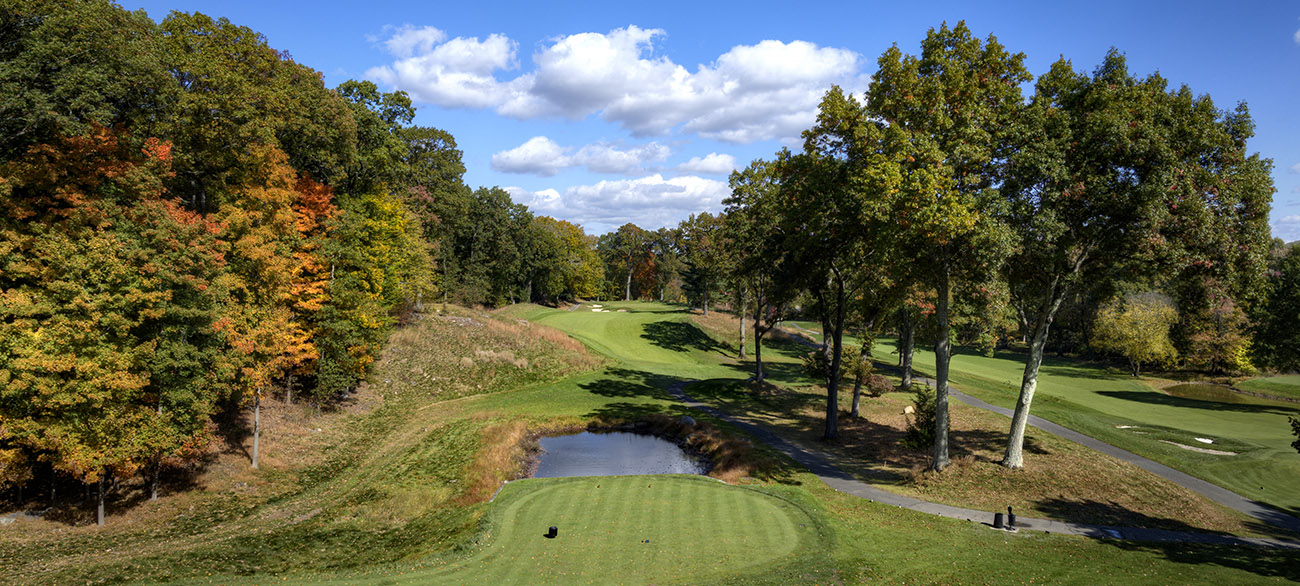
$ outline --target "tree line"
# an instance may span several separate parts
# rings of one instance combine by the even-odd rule
[[[269,394],[327,405],[351,394],[379,354],[392,326],[435,300],[490,304],[594,295],[602,279],[593,239],[572,223],[532,215],[499,188],[468,189],[456,140],[442,129],[412,125],[415,110],[404,92],[385,93],[366,80],[325,87],[322,75],[270,46],[259,32],[202,14],[172,13],[160,22],[103,0],[21,0],[0,5],[0,181],[0,489],[19,494],[34,481],[51,488],[68,481],[100,486],[141,473],[151,480],[155,498],[161,471],[195,466],[215,441],[219,414],[241,409],[253,410],[251,465],[258,466],[261,404]]]

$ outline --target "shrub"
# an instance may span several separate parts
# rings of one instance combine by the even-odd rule
[[[893,385],[889,379],[881,375],[875,374],[871,374],[867,381],[867,391],[869,396],[874,397],[880,397],[885,393],[893,390]]]
[[[914,397],[913,402],[915,412],[908,418],[908,427],[901,443],[904,447],[915,450],[925,450],[930,448],[933,444],[935,436],[935,420],[936,416],[935,393],[928,385],[916,384],[913,388]]]
[[[816,380],[825,381],[827,377],[828,364],[824,352],[817,350],[807,354],[803,357],[802,366],[803,372],[808,376]]]

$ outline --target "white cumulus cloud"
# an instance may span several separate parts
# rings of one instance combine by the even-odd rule
[[[1273,236],[1280,238],[1286,242],[1290,242],[1300,240],[1300,215],[1287,215],[1273,222],[1271,226]]]
[[[702,157],[694,157],[685,163],[678,166],[677,170],[692,173],[718,175],[728,175],[737,168],[735,156],[727,154],[720,154],[715,152]]]
[[[604,33],[587,32],[555,38],[532,55],[533,70],[501,80],[497,74],[515,67],[517,42],[496,34],[483,41],[458,37],[448,41],[438,29],[402,27],[385,43],[395,62],[369,70],[366,76],[410,93],[415,100],[446,107],[492,108],[503,115],[519,119],[561,117],[575,120],[597,115],[639,136],[656,136],[679,130],[733,143],[795,137],[814,122],[817,105],[831,84],[841,85],[847,92],[862,93],[869,80],[861,71],[865,61],[855,51],[820,46],[806,41],[765,40],[753,45],[737,45],[708,64],[699,64],[690,69],[655,51],[655,40],[667,35],[662,29],[644,29],[633,25]]]
[[[505,188],[517,202],[526,204],[535,213],[579,223],[590,232],[598,234],[610,231],[625,223],[633,222],[643,228],[652,229],[675,225],[692,214],[704,211],[716,212],[722,209],[722,200],[730,194],[730,188],[725,182],[693,176],[684,176],[665,179],[662,175],[656,174],[640,178],[599,182],[595,184],[571,186],[560,192],[553,189],[532,192],[516,187]]]
[[[391,36],[383,43],[390,53],[400,58],[407,58],[418,53],[427,53],[432,51],[434,46],[446,39],[446,34],[437,28],[429,26],[417,28],[408,24],[394,30]]]
[[[502,172],[550,176],[556,175],[560,169],[570,166],[567,150],[545,136],[536,136],[516,148],[496,153],[491,158],[491,168]]]
[[[498,81],[494,76],[494,71],[512,69],[517,66],[517,43],[503,35],[493,34],[483,40],[459,37],[443,42],[445,34],[431,27],[414,29],[407,26],[400,29],[384,44],[397,59],[392,65],[368,69],[364,76],[406,91],[414,100],[446,107],[486,108],[498,105],[512,93],[511,84]]]
[[[576,149],[562,146],[545,136],[538,136],[530,139],[518,147],[493,154],[490,167],[501,172],[554,176],[562,169],[576,167],[585,167],[592,172],[625,175],[638,175],[647,173],[646,164],[664,161],[672,152],[668,146],[656,142],[625,148],[609,143],[595,143]]]

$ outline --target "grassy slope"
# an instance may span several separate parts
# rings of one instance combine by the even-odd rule
[[[1035,414],[1233,490],[1245,496],[1300,514],[1300,455],[1293,450],[1287,416],[1300,415],[1300,405],[1264,400],[1251,403],[1222,403],[1178,398],[1163,394],[1141,379],[1066,359],[1046,358],[1032,409]],[[994,357],[962,352],[952,359],[953,382],[964,390],[991,403],[1009,408],[1014,406],[1023,369],[1023,355],[1001,351]],[[1194,453],[1160,441],[1165,440],[1197,446],[1196,437],[1214,439],[1216,449],[1238,452],[1239,456],[1219,456]],[[896,360],[889,339],[876,346],[876,359],[893,364]],[[933,372],[934,354],[919,350],[914,360],[918,369]],[[1031,454],[1026,465],[1033,466]],[[1136,426],[1121,430],[1120,425]]]
[[[1284,375],[1265,378],[1250,379],[1235,384],[1235,386],[1243,390],[1293,399],[1300,399],[1300,375]]]
[[[562,487],[580,481],[540,479],[514,485],[497,504],[478,504],[477,490],[492,486],[510,461],[497,454],[503,436],[519,433],[521,419],[543,427],[607,416],[686,412],[663,395],[663,385],[682,378],[743,378],[746,374],[685,327],[652,325],[686,320],[685,314],[572,314],[536,308],[516,308],[511,316],[591,332],[583,341],[612,353],[608,368],[556,378],[592,365],[586,359],[562,360],[554,370],[536,371],[549,355],[571,354],[560,346],[530,342],[513,349],[513,358],[528,357],[530,368],[520,369],[474,352],[518,344],[508,329],[435,323],[399,339],[377,369],[369,391],[383,396],[382,408],[348,417],[326,463],[306,470],[264,470],[259,477],[287,477],[278,493],[254,498],[224,490],[177,495],[166,502],[193,497],[194,510],[177,507],[135,527],[118,524],[103,532],[84,527],[0,528],[0,559],[6,581],[25,583],[86,583],[186,578],[203,583],[265,582],[424,583],[433,579],[457,583],[499,583],[507,571],[528,581],[576,582],[523,559],[488,572],[472,564],[522,548],[546,547],[536,524],[565,506],[606,507],[614,516],[631,515],[643,500],[634,495],[578,501]],[[1300,578],[1300,555],[1256,549],[1124,544],[1041,534],[1008,535],[973,524],[891,508],[835,493],[811,475],[790,470],[759,490],[792,503],[818,527],[814,543],[769,562],[712,574],[714,564],[679,566],[691,583],[760,583],[857,582],[927,584],[1056,582],[1065,584],[1274,583]],[[592,568],[607,563],[609,550],[583,550],[552,558],[557,567]],[[741,490],[701,480],[690,497],[718,503],[750,501],[723,492]],[[628,580],[672,581],[653,571],[624,575]],[[536,492],[539,509],[509,509]],[[719,516],[718,525],[733,526],[748,513]],[[480,358],[457,377],[462,358]],[[670,310],[661,306],[635,305],[637,309]],[[618,564],[632,564],[636,558],[623,556]],[[467,569],[448,574],[447,564]]]

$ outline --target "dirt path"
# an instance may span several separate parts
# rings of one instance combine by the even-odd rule
[[[857,479],[831,463],[826,454],[794,445],[763,427],[737,418],[692,398],[683,391],[688,382],[682,381],[671,386],[667,391],[687,406],[731,423],[795,460],[836,490],[873,501],[935,515],[992,525],[994,513],[934,503],[892,493]],[[1260,546],[1293,549],[1300,549],[1300,542],[1262,538],[1251,538],[1140,528],[1082,524],[1017,516],[1016,528],[1108,539]],[[1194,481],[1186,484],[1152,470],[1156,474],[1201,494],[1206,494],[1193,485],[1199,483],[1260,507],[1261,514],[1243,511],[1262,521],[1284,528],[1300,527],[1300,520],[1245,499],[1227,490],[1164,467],[1170,471]],[[1110,449],[1099,450],[1124,460],[1110,451],[1121,452],[1159,466],[1163,466],[1055,424],[1031,417],[1031,424],[1046,423],[1052,428],[1041,427],[1054,434],[1057,427],[1069,434],[1057,434],[1096,449],[1094,443]],[[954,390],[953,396],[974,406],[1000,412],[997,408]],[[1074,436],[1091,441],[1087,443],[1077,441]],[[1206,493],[1210,499],[1226,504]]]

